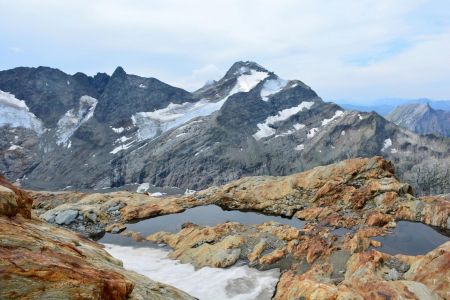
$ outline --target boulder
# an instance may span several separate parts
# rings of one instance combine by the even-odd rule
[[[11,216],[15,216],[18,212],[18,205],[16,199],[16,194],[10,189],[0,185],[0,215]]]
[[[68,209],[59,213],[58,214],[55,218],[55,223],[59,225],[67,225],[72,223],[78,217],[79,211],[77,210]]]

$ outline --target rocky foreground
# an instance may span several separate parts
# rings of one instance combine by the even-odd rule
[[[95,236],[106,231],[133,237],[137,241],[163,243],[172,248],[170,258],[199,267],[224,267],[233,266],[238,261],[245,261],[249,266],[261,269],[281,268],[282,272],[273,299],[448,299],[450,295],[450,242],[446,242],[428,253],[416,256],[386,254],[375,249],[381,245],[374,237],[389,234],[399,220],[417,221],[446,230],[450,230],[450,196],[444,195],[418,198],[413,195],[411,187],[397,180],[392,163],[378,157],[364,159],[353,159],[284,177],[247,177],[219,187],[214,187],[186,196],[152,197],[146,194],[123,192],[90,194],[74,192],[32,192],[34,213],[52,225],[33,219],[27,219],[20,214],[15,217],[2,217],[2,254],[2,262],[14,258],[15,262],[3,274],[10,284],[4,289],[13,296],[33,295],[26,289],[16,289],[27,281],[48,291],[54,290],[78,298],[89,293],[89,288],[74,292],[77,280],[68,280],[68,287],[53,286],[61,277],[54,275],[53,263],[43,257],[53,257],[42,253],[51,249],[60,260],[59,251],[77,258],[76,264],[95,271],[97,267],[116,275],[92,276],[92,286],[101,286],[103,291],[124,291],[114,299],[121,299],[128,295],[155,293],[154,299],[189,297],[170,287],[152,288],[147,286],[162,286],[121,268],[119,263],[109,256],[95,243],[53,225],[66,227],[88,236]],[[245,225],[229,222],[210,227],[187,223],[177,233],[159,232],[146,237],[126,229],[127,222],[181,212],[192,207],[213,204],[232,210],[248,210],[300,219],[306,221],[303,229],[271,222],[255,225]],[[30,264],[40,272],[37,278],[22,269]],[[36,261],[31,259],[23,261],[21,252],[43,262],[35,267]],[[66,264],[66,270],[74,268]],[[126,283],[134,287],[132,292]],[[105,294],[96,298],[110,297]],[[151,285],[143,284],[147,280]]]
[[[122,268],[122,262],[112,257],[104,250],[102,246],[71,231],[51,225],[32,216],[30,209],[32,204],[32,199],[28,194],[16,188],[0,177],[0,299],[194,299],[187,294],[169,286],[155,282],[146,277]]]

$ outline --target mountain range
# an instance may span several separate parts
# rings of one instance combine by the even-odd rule
[[[434,109],[428,104],[411,104],[399,106],[387,115],[385,119],[392,121],[400,126],[420,134],[434,134],[442,136],[450,137],[450,111]]]
[[[427,104],[434,109],[450,111],[450,100],[433,100],[426,98],[413,99],[391,98],[387,98],[385,99],[378,99],[378,100],[366,103],[356,103],[350,102],[346,100],[336,100],[336,104],[337,103],[346,109],[365,112],[369,112],[373,111],[383,116],[385,116],[394,110],[396,107],[405,105],[420,104]]]
[[[0,171],[10,179],[25,187],[37,189],[100,189],[136,183],[146,183],[197,190],[213,185],[222,184],[246,175],[285,175],[349,158],[380,155],[396,163],[398,176],[412,185],[419,194],[450,192],[449,172],[450,139],[429,135],[423,136],[400,127],[375,113],[348,111],[333,103],[324,102],[314,90],[299,80],[284,80],[255,62],[235,62],[220,80],[211,82],[193,93],[171,86],[156,79],[127,74],[120,66],[110,75],[99,73],[94,76],[77,73],[73,76],[49,67],[27,68],[22,67],[0,72],[0,133],[3,138],[0,142]]]

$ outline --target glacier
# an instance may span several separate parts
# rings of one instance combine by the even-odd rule
[[[25,102],[25,101],[17,99],[13,94],[6,92],[0,90],[0,127],[8,125],[12,127],[21,127],[30,129],[34,131],[38,134],[42,134],[45,129],[41,121],[34,114],[30,112],[28,107]]]

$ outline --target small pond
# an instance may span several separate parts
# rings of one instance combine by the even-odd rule
[[[398,221],[396,227],[392,229],[392,233],[382,237],[373,237],[372,239],[382,242],[382,246],[376,249],[379,251],[394,255],[396,254],[417,255],[425,254],[440,245],[450,240],[450,238],[432,227],[421,223],[406,221]]]
[[[220,207],[215,205],[206,205],[192,208],[180,213],[160,216],[152,218],[141,220],[137,222],[127,224],[127,229],[138,232],[144,237],[160,231],[177,233],[181,228],[182,224],[189,222],[203,226],[213,226],[227,222],[238,222],[245,225],[259,224],[270,221],[273,221],[298,228],[303,228],[305,222],[295,218],[292,219],[279,216],[261,214],[256,212],[230,211],[224,210]],[[449,237],[430,226],[420,223],[405,221],[398,221],[396,227],[391,229],[391,233],[383,237],[373,237],[373,239],[381,242],[382,246],[375,249],[390,254],[395,254],[418,255],[427,253],[443,243],[450,240]],[[127,246],[133,246],[137,247],[150,246],[146,243],[139,243],[128,237],[124,237],[118,234],[107,234],[106,233],[98,242]],[[333,234],[340,236],[353,231],[343,228],[339,228],[332,231]]]
[[[244,212],[235,210],[231,211],[224,210],[220,207],[215,205],[206,205],[192,208],[180,213],[160,216],[139,221],[135,223],[130,223],[126,225],[128,230],[139,232],[145,237],[154,233],[161,231],[172,232],[174,233],[180,231],[182,224],[189,222],[203,226],[213,226],[227,222],[238,222],[245,225],[259,224],[270,221],[274,221],[283,224],[299,228],[303,228],[305,222],[295,218],[285,218],[280,216],[266,215],[254,212]],[[98,241],[102,243],[110,243],[124,245],[123,236],[111,234],[106,234]]]

